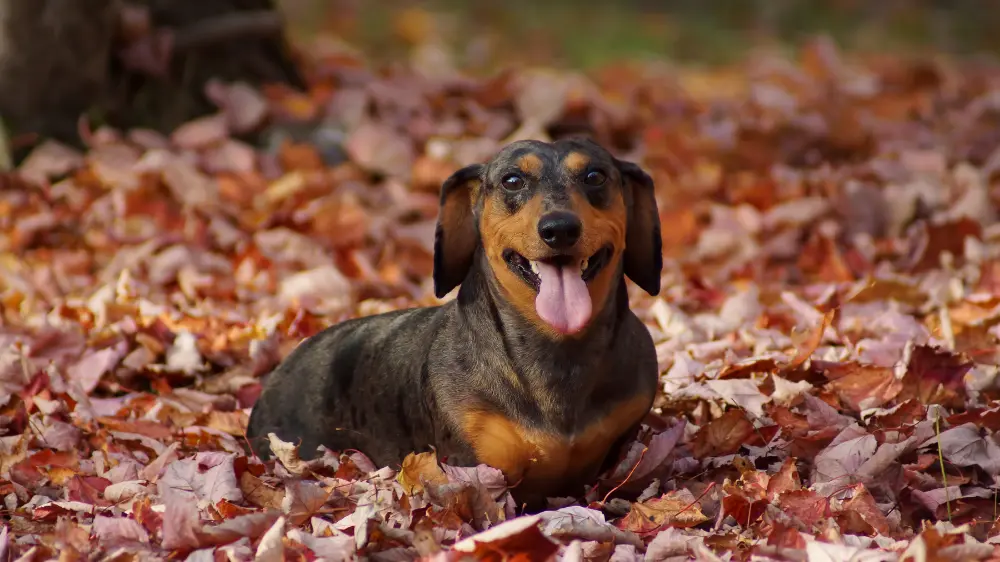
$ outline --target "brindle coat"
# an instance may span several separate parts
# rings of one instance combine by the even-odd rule
[[[320,444],[332,450],[358,449],[380,466],[400,464],[407,453],[435,448],[441,458],[458,465],[489,464],[504,471],[518,501],[537,507],[545,496],[576,495],[605,467],[609,456],[634,431],[651,406],[657,383],[657,363],[651,336],[629,307],[625,275],[652,296],[659,292],[662,263],[660,226],[652,179],[635,164],[618,160],[591,140],[572,139],[554,142],[518,141],[503,148],[489,163],[466,166],[444,181],[435,243],[434,290],[440,298],[460,285],[457,298],[440,306],[403,310],[346,321],[322,331],[298,346],[270,375],[249,420],[248,436],[260,457],[269,459],[268,432],[300,445],[300,456],[313,459]],[[608,247],[605,264],[587,284],[593,304],[592,320],[581,332],[561,335],[540,319],[533,305],[538,289],[509,261],[514,254],[540,260],[556,254],[540,239],[539,218],[553,211],[568,212],[580,218],[579,240],[566,253],[578,260]]]

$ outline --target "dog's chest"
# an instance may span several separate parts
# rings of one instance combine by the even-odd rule
[[[555,483],[590,477],[615,441],[648,411],[649,397],[639,396],[619,403],[606,413],[586,423],[571,435],[540,431],[520,424],[498,413],[470,410],[464,414],[464,432],[479,461],[502,470],[511,486],[519,482],[518,487],[530,489],[549,486]]]

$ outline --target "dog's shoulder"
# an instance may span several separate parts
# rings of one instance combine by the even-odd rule
[[[329,363],[366,347],[373,346],[377,347],[399,338],[425,337],[434,333],[444,322],[449,312],[447,305],[439,306],[408,308],[348,319],[330,326],[303,340],[293,350],[278,368],[302,368],[315,361]]]

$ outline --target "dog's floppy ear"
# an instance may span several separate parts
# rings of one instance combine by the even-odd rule
[[[660,223],[653,179],[637,165],[627,161],[616,160],[624,185],[628,207],[628,220],[626,234],[626,248],[624,254],[624,273],[637,285],[653,297],[659,293],[662,267],[662,244]]]
[[[460,169],[454,173],[442,184],[440,196],[440,209],[435,234],[433,273],[434,290],[437,297],[442,298],[457,286],[462,283],[472,265],[475,251],[479,238],[479,234],[473,210],[473,192],[481,181],[480,175],[484,166],[480,164],[473,164]]]

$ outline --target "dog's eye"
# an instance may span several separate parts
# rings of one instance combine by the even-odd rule
[[[589,186],[598,186],[603,185],[606,180],[606,175],[599,171],[591,171],[585,176],[584,183]]]
[[[519,176],[515,174],[510,174],[503,177],[502,182],[504,188],[513,191],[521,190],[524,186],[524,180]]]

